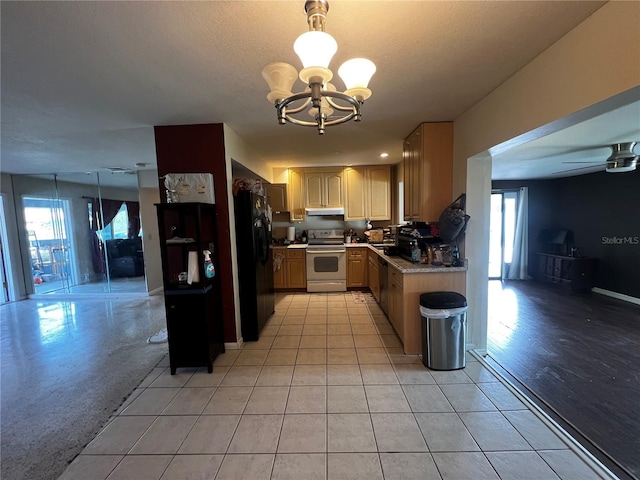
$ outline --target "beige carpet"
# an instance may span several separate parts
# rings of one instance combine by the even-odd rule
[[[159,296],[133,300],[110,300],[92,299],[73,301],[44,301],[26,300],[0,306],[2,384],[1,393],[1,426],[0,437],[2,456],[0,478],[8,480],[56,480],[82,449],[101,429],[114,412],[167,353],[167,344],[147,344],[145,339],[165,325],[163,297]]]

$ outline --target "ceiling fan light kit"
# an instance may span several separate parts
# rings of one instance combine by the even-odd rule
[[[626,143],[622,143],[611,145],[612,153],[606,162],[606,172],[611,173],[617,173],[635,171],[639,156],[633,152],[637,142],[628,142]]]
[[[320,135],[324,134],[326,127],[343,123],[352,120],[361,121],[361,105],[372,95],[368,84],[376,69],[375,64],[368,59],[354,58],[343,63],[338,72],[346,87],[345,92],[340,92],[330,83],[334,74],[329,68],[330,61],[337,50],[337,43],[333,37],[324,31],[329,6],[327,0],[306,0],[305,5],[309,30],[298,37],[294,44],[294,50],[299,57],[304,68],[299,72],[292,65],[282,62],[271,63],[262,69],[262,75],[271,89],[266,98],[276,106],[278,124],[292,123],[298,125],[316,127]],[[308,86],[302,93],[292,93],[293,85],[298,78]],[[297,115],[306,111],[312,117],[313,122]]]

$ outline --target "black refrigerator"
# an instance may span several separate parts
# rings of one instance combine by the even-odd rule
[[[274,312],[273,262],[271,252],[271,229],[270,214],[266,197],[245,190],[237,191],[234,202],[240,306],[242,336],[244,341],[257,341],[260,333],[268,319]]]

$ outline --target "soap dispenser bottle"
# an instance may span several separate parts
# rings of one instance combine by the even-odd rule
[[[421,250],[416,240],[414,240],[411,244],[411,258],[413,263],[418,263],[420,262],[421,254]]]
[[[213,264],[210,255],[211,257],[211,252],[208,250],[203,250],[204,260],[204,270],[206,278],[213,278],[215,275],[215,268]]]

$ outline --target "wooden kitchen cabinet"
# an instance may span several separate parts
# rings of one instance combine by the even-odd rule
[[[441,213],[452,202],[453,150],[453,122],[440,122],[436,123],[424,123],[417,127],[407,138],[403,144],[404,194],[404,221],[433,221],[438,220]]]
[[[347,287],[366,287],[368,282],[367,269],[367,257],[368,247],[351,247],[347,249]]]
[[[306,253],[305,249],[286,249],[286,288],[302,288],[306,289]]]
[[[305,217],[305,211],[304,178],[304,174],[302,169],[289,168],[289,180],[287,192],[288,210],[290,214],[290,219],[292,222],[297,221],[304,221]]]
[[[388,272],[388,318],[399,338],[404,341],[404,302],[403,279],[403,275],[400,271],[389,265]]]
[[[343,169],[308,168],[304,170],[304,185],[305,207],[312,208],[341,208],[344,206],[343,195]]]
[[[422,350],[422,334],[421,327],[423,321],[420,312],[420,295],[427,292],[444,291],[457,292],[465,296],[466,271],[453,271],[446,269],[424,272],[404,272],[397,266],[393,264],[393,259],[389,258],[387,270],[387,316],[403,345],[404,353],[408,355],[420,354]],[[375,289],[376,281],[373,277],[372,269],[378,264],[379,252],[369,249],[369,287],[376,296]],[[376,276],[379,285],[379,269]]]
[[[265,184],[265,194],[268,198],[271,208],[274,213],[286,212],[289,211],[289,206],[287,202],[287,184]]]
[[[366,166],[366,173],[367,203],[368,210],[367,217],[371,220],[391,220],[391,170],[390,165],[379,165],[377,166]]]
[[[274,290],[282,289],[286,288],[286,275],[285,271],[286,267],[286,249],[273,249],[272,247],[271,252],[274,267],[273,278]]]
[[[306,289],[306,251],[304,248],[300,249],[290,249],[285,248],[281,249],[272,249],[274,260],[277,255],[284,256],[280,260],[280,268],[274,271],[274,289],[278,290],[287,289]]]
[[[360,220],[367,218],[371,220],[391,220],[391,173],[390,165],[347,167],[344,171],[345,197],[345,221]]]
[[[367,190],[365,186],[365,179],[366,175],[364,166],[358,167],[348,167],[344,169],[345,196],[344,215],[345,221],[362,220],[366,217],[367,212],[366,203],[366,194]]]
[[[377,302],[380,302],[380,284],[379,271],[378,254],[369,249],[368,254],[368,285]]]

